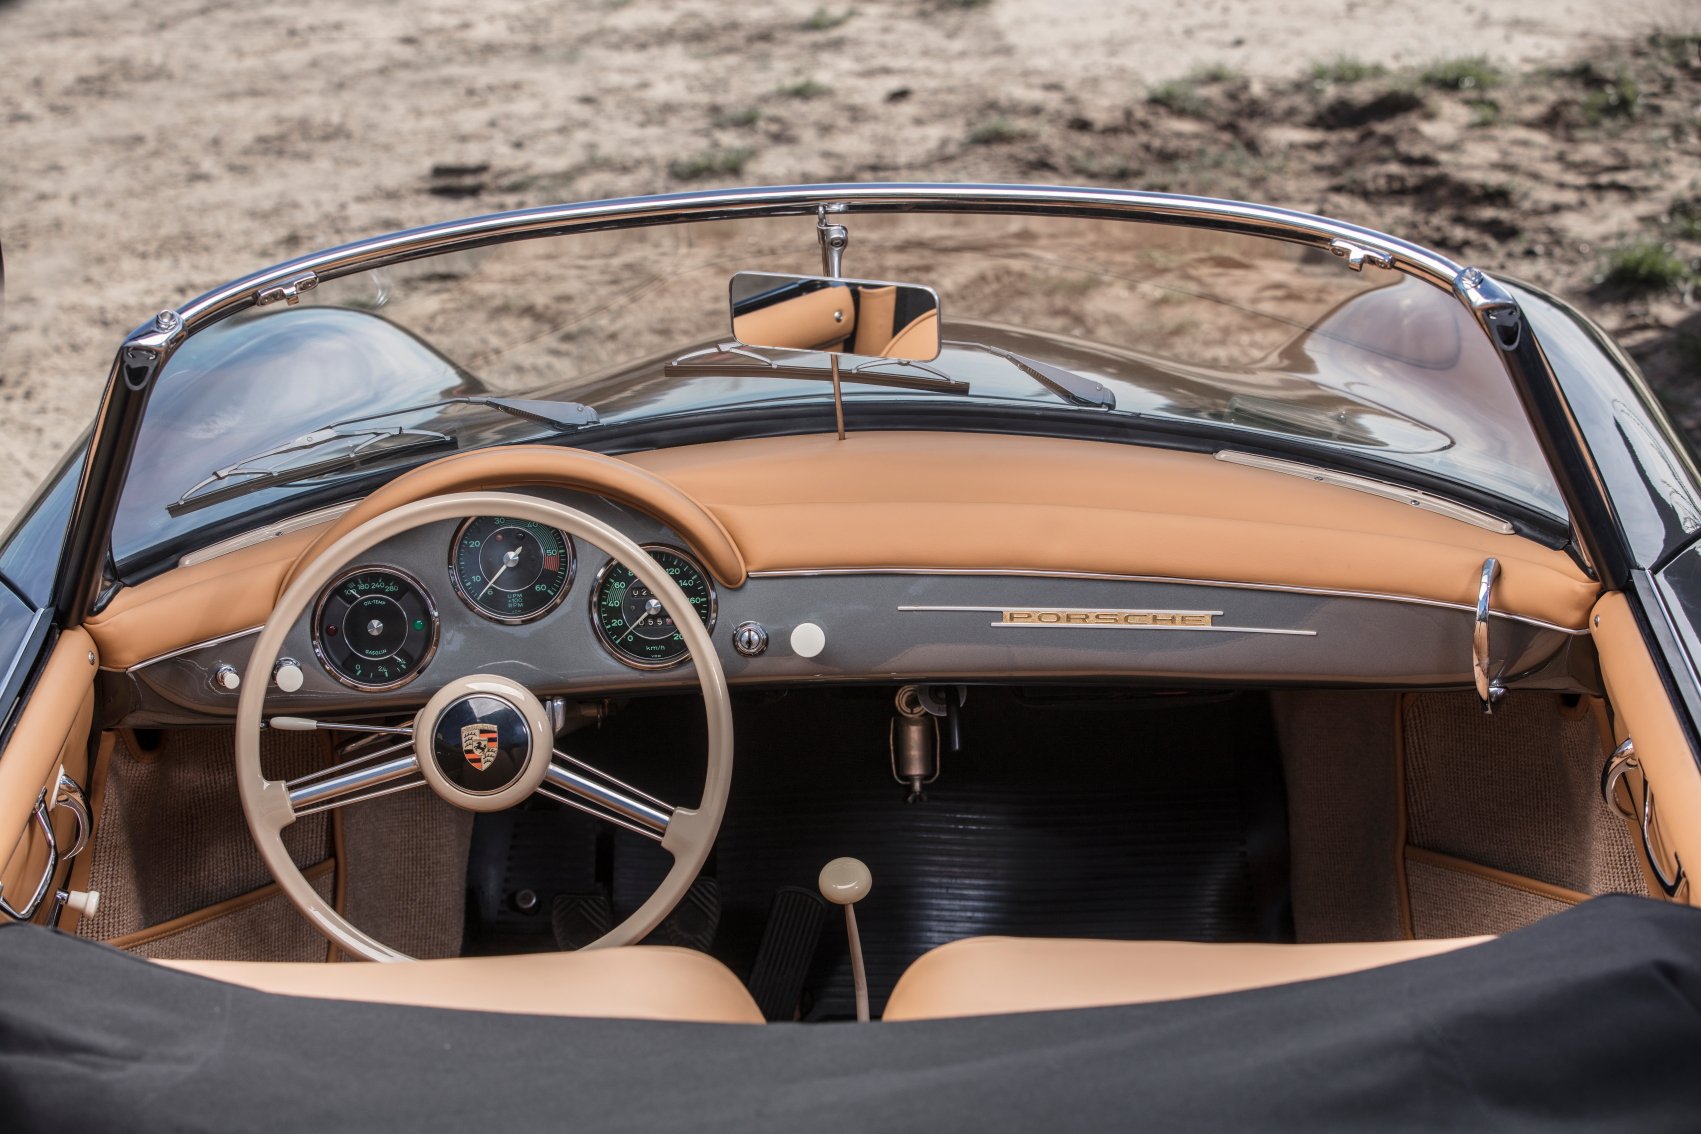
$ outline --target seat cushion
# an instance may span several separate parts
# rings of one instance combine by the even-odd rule
[[[1174,942],[976,937],[952,942],[928,952],[910,965],[892,992],[882,1017],[886,1022],[1130,1004],[1187,998],[1302,981],[1363,970],[1445,952],[1484,941],[1489,937],[1340,944],[1209,944]]]
[[[156,963],[217,980],[284,995],[458,1009],[563,1016],[627,1018],[720,1023],[764,1023],[763,1016],[743,984],[724,965],[700,952],[672,947],[634,946],[572,952],[385,963],[316,963],[171,960]]]

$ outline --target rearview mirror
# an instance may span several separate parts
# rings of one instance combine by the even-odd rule
[[[818,351],[924,362],[936,359],[940,350],[939,297],[933,289],[917,285],[826,277],[740,272],[731,277],[730,292],[733,337],[746,347]]]

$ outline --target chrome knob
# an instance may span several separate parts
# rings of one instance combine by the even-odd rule
[[[304,675],[299,665],[291,659],[286,658],[280,660],[274,670],[274,681],[278,689],[286,693],[293,693],[301,689],[304,682]]]
[[[737,654],[746,657],[754,657],[762,655],[767,649],[769,638],[767,631],[761,624],[753,621],[745,621],[736,626],[733,632],[733,643]]]
[[[216,689],[228,692],[236,692],[241,686],[241,677],[238,671],[229,664],[220,665],[212,677],[212,681]]]

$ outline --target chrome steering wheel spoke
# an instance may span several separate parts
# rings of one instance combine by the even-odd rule
[[[581,811],[628,831],[661,842],[665,839],[676,808],[558,749],[552,752],[552,758],[537,794]]]
[[[420,773],[410,732],[403,742],[378,748],[339,764],[287,781],[284,785],[293,817],[297,819],[351,804],[424,786],[426,781]]]

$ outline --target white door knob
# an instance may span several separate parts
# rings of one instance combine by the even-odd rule
[[[814,658],[824,650],[826,638],[823,628],[813,622],[805,622],[794,627],[790,635],[790,643],[793,651],[797,656],[805,658]]]

